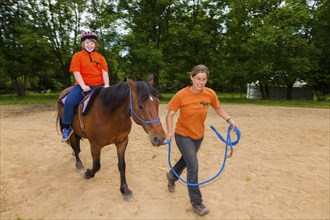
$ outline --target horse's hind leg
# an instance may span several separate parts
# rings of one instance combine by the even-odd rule
[[[101,147],[93,146],[91,143],[91,151],[93,162],[93,166],[91,170],[89,168],[85,173],[85,179],[89,179],[94,177],[96,172],[100,169],[101,166],[100,161]]]
[[[77,135],[72,135],[70,139],[70,144],[73,150],[74,155],[76,159],[76,168],[79,170],[83,169],[84,167],[80,159],[79,154],[81,150],[80,149],[80,137],[76,136]]]
[[[128,201],[132,201],[133,199],[133,194],[131,190],[128,187],[126,180],[126,176],[125,172],[126,170],[125,155],[126,147],[128,143],[128,137],[127,139],[120,143],[116,143],[117,151],[118,163],[118,167],[120,174],[121,185],[120,186],[120,190],[123,196],[124,200]]]

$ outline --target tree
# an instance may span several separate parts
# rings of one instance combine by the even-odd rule
[[[274,64],[274,70],[273,77],[275,81],[279,82],[280,85],[286,85],[287,89],[287,99],[292,100],[292,92],[293,84],[298,80],[305,80],[304,74],[310,70],[311,64],[309,61],[308,56],[310,49],[305,34],[307,32],[308,28],[306,24],[308,19],[305,1],[287,1],[287,5],[279,8],[272,15],[270,24],[272,24],[276,29],[275,33],[276,37],[276,42],[277,48],[275,52],[276,54],[276,58]]]
[[[78,37],[81,33],[82,19],[82,14],[86,7],[86,1],[80,0],[71,1],[61,0],[54,1],[48,0],[41,0],[37,1],[33,0],[28,0],[29,6],[29,10],[28,11],[33,20],[34,25],[37,29],[37,32],[43,36],[51,45],[51,49],[57,61],[57,65],[54,68],[53,73],[55,78],[65,81],[66,86],[70,86],[72,84],[71,79],[71,75],[69,71],[69,67],[72,55],[77,51],[81,49]]]
[[[249,15],[251,11],[251,7],[250,2],[243,0],[234,0],[232,1],[228,1],[228,12],[225,16],[225,24],[226,30],[224,34],[223,57],[223,67],[224,71],[225,79],[228,83],[227,85],[232,85],[231,88],[238,87],[242,95],[244,89],[249,79],[248,70],[246,67],[249,58],[246,43],[251,35],[250,20],[251,19]]]
[[[6,1],[6,3],[1,5],[2,22],[1,23],[1,49],[2,73],[6,74],[11,81],[15,89],[18,96],[22,96],[26,95],[26,90],[28,86],[32,84],[36,77],[47,70],[47,62],[44,62],[44,59],[51,59],[51,55],[48,42],[41,38],[34,30],[33,25],[26,12],[26,2],[22,1]]]
[[[158,85],[158,80],[162,67],[165,65],[163,53],[164,43],[166,40],[169,16],[168,11],[173,3],[173,0],[153,0],[127,1],[121,0],[119,6],[119,10],[124,12],[125,17],[123,17],[126,23],[125,24],[129,31],[130,32],[123,37],[123,42],[127,51],[126,59],[128,60],[129,66],[127,66],[127,74],[137,79],[145,79],[147,75],[152,74],[154,75],[154,80],[157,87]]]
[[[79,37],[82,31],[88,29],[96,31],[99,36],[99,51],[108,60],[110,80],[112,84],[122,80],[127,76],[137,79],[146,79],[147,75],[153,74],[155,84],[161,91],[176,90],[189,84],[190,80],[186,73],[196,64],[204,64],[209,67],[210,75],[209,86],[217,90],[238,91],[243,92],[247,83],[258,81],[264,98],[269,98],[268,86],[284,86],[288,87],[287,98],[292,99],[292,85],[297,80],[306,80],[314,89],[320,99],[329,93],[329,18],[329,0],[308,0],[266,0],[229,0],[225,1],[205,0],[139,0],[135,1],[127,0],[108,1],[104,0],[75,0],[71,1],[63,0],[8,0],[1,4],[1,44],[0,89],[7,88],[9,84],[14,84],[19,95],[24,95],[26,89],[52,88],[56,90],[72,84],[73,75],[68,72],[72,55],[81,49]]]
[[[330,17],[330,3],[328,0],[324,1],[318,0],[313,2],[315,4],[310,6],[311,22],[311,30],[308,34],[309,44],[314,49],[312,53],[310,53],[310,60],[313,62],[314,66],[307,74],[307,81],[314,90],[316,94],[318,100],[324,100],[329,93],[330,95],[330,44],[329,40],[330,32],[330,23],[329,25]]]
[[[122,25],[122,16],[120,11],[118,11],[118,1],[105,1],[101,0],[95,1],[90,1],[87,10],[88,15],[89,13],[88,19],[86,19],[86,26],[90,27],[98,33],[99,37],[99,42],[98,51],[104,56],[107,61],[109,68],[109,73],[110,83],[113,84],[124,79],[124,71],[126,67],[125,65],[125,61],[121,55],[121,52],[125,49],[123,45],[123,40],[121,31],[124,31]]]
[[[264,98],[269,98],[269,93],[267,89],[270,86],[287,86],[287,100],[292,99],[292,88],[296,80],[304,80],[305,73],[309,71],[312,65],[308,58],[311,49],[308,44],[308,41],[305,34],[308,30],[307,21],[308,18],[305,1],[286,1],[284,4],[280,1],[275,1],[266,7],[258,7],[252,20],[253,33],[247,43],[251,56],[249,69],[253,70],[252,77],[253,80],[258,80]]]

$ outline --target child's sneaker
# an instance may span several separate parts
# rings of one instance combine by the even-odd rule
[[[67,141],[70,137],[72,135],[73,131],[72,127],[68,127],[70,128],[65,128],[63,129],[62,138],[62,142],[63,142]]]

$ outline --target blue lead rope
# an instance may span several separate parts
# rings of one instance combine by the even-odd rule
[[[170,140],[166,142],[164,142],[164,144],[168,144],[168,162],[171,169],[171,170],[178,179],[184,183],[189,186],[197,186],[205,184],[212,181],[218,177],[220,175],[224,168],[225,167],[226,159],[230,157],[232,155],[231,154],[227,156],[228,148],[229,146],[231,150],[232,153],[233,149],[233,146],[237,145],[239,142],[241,135],[240,131],[237,127],[234,129],[236,133],[237,137],[237,140],[233,142],[232,143],[230,134],[231,128],[231,124],[228,128],[226,141],[223,137],[222,137],[220,133],[217,131],[215,127],[211,125],[210,127],[216,134],[220,140],[226,144],[226,146],[224,156],[224,160],[221,168],[217,174],[213,177],[209,179],[202,182],[196,183],[190,183],[181,178],[179,174],[174,170],[171,164],[170,156],[171,154],[171,144],[172,140]]]

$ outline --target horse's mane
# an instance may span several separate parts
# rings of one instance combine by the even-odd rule
[[[137,85],[137,90],[138,104],[141,104],[145,102],[150,96],[157,97],[158,97],[158,91],[148,83],[144,81],[136,81]]]
[[[99,93],[99,97],[104,106],[106,107],[108,112],[111,113],[113,112],[120,106],[125,102],[129,95],[129,89],[130,89],[127,82],[123,82],[111,86],[107,88],[103,88]],[[135,82],[137,86],[137,90],[138,104],[142,104],[143,103],[151,96],[158,97],[158,91],[148,83],[144,81],[135,81]]]

